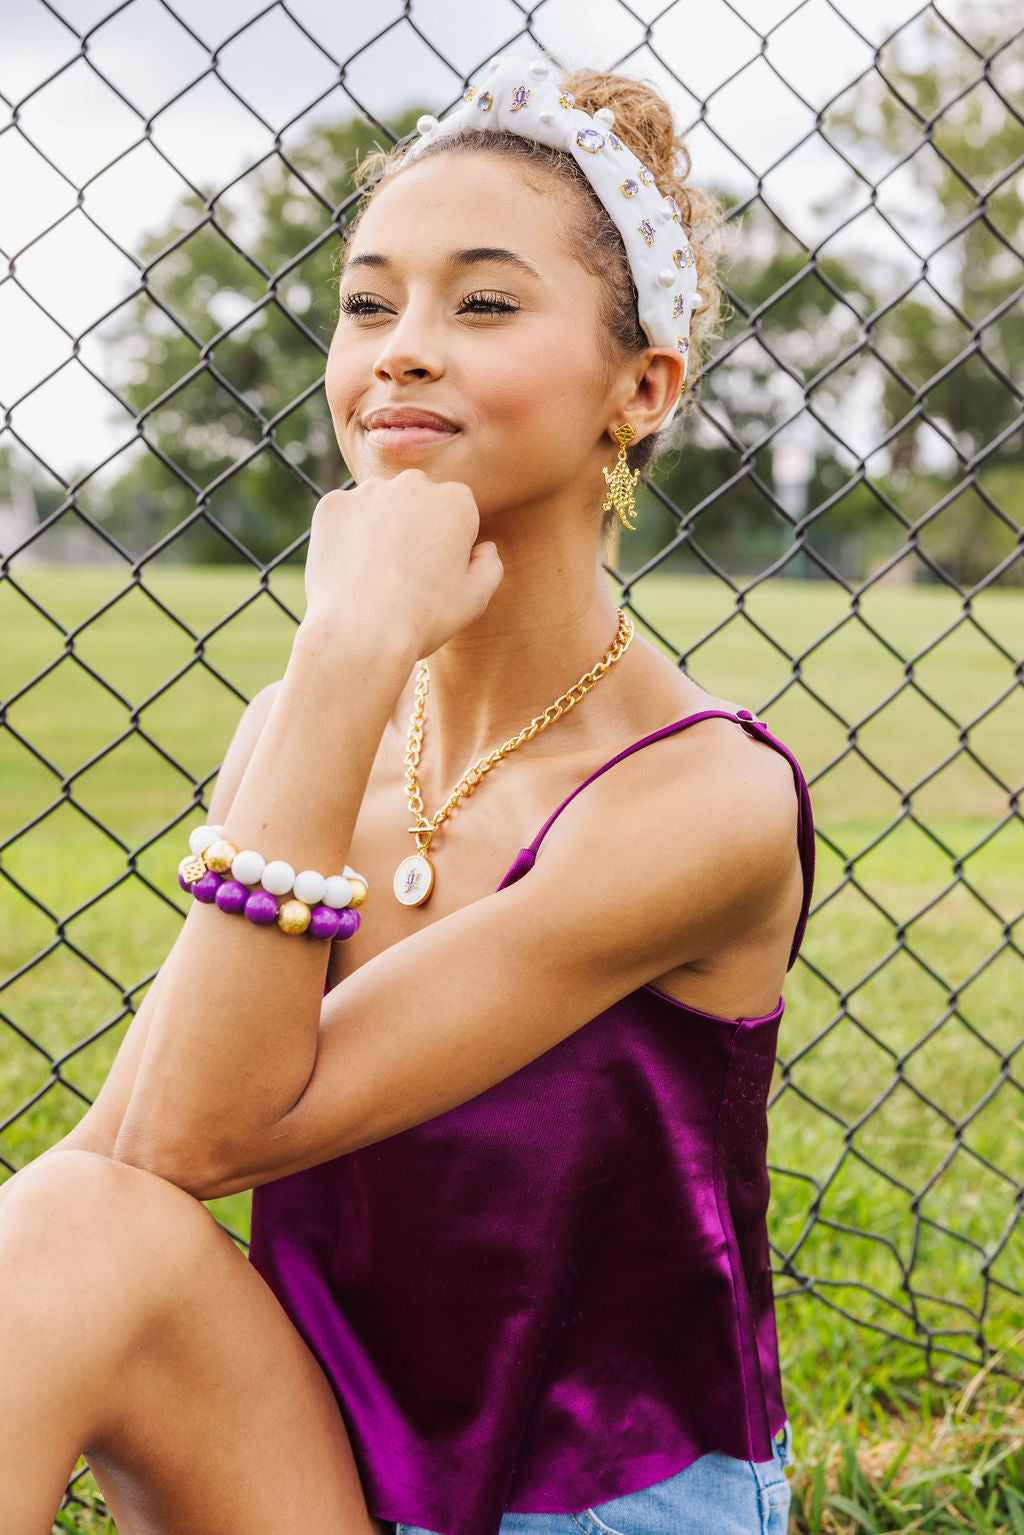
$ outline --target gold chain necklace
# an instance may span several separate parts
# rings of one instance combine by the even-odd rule
[[[442,808],[430,820],[426,817],[416,774],[420,758],[425,721],[426,698],[429,686],[429,669],[426,660],[420,661],[415,690],[415,704],[411,718],[405,762],[405,776],[409,807],[418,824],[407,829],[416,837],[417,851],[399,864],[394,877],[394,892],[400,903],[409,906],[420,906],[430,897],[435,881],[434,868],[427,856],[434,834],[456,805],[470,794],[484,776],[497,762],[535,736],[577,703],[625,651],[633,637],[634,627],[628,615],[620,607],[617,611],[619,621],[616,639],[600,661],[554,703],[514,737],[475,763],[460,780]]]

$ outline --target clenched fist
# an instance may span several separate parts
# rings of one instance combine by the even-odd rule
[[[391,478],[367,478],[353,489],[331,491],[318,502],[313,516],[305,570],[307,618],[338,618],[406,640],[419,657],[426,657],[482,614],[505,574],[494,542],[477,542],[481,520],[473,495],[465,483],[436,481],[412,467]]]

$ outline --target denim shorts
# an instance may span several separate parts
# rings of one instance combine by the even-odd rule
[[[507,1512],[500,1523],[500,1535],[787,1535],[791,1494],[786,1468],[793,1463],[791,1426],[788,1419],[775,1437],[773,1459],[763,1462],[746,1461],[714,1451],[703,1455],[672,1477],[645,1489],[595,1505],[577,1513],[558,1514]],[[398,1522],[394,1535],[440,1535],[417,1526]]]

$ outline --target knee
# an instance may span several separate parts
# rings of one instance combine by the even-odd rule
[[[50,1152],[24,1167],[8,1185],[0,1212],[0,1267],[13,1260],[23,1283],[34,1268],[70,1267],[82,1277],[105,1268],[121,1272],[127,1262],[136,1278],[148,1274],[171,1284],[182,1279],[182,1266],[206,1237],[205,1226],[221,1231],[204,1207],[185,1192],[150,1173],[88,1150],[69,1149]]]
[[[3,1209],[5,1226],[34,1227],[41,1237],[64,1235],[65,1241],[72,1232],[101,1231],[138,1201],[131,1179],[123,1175],[132,1171],[98,1152],[76,1149],[58,1149],[41,1156],[21,1169],[6,1188]]]
[[[101,1220],[118,1203],[116,1170],[109,1159],[95,1152],[69,1149],[49,1152],[23,1167],[5,1186],[3,1204],[0,1208],[0,1231],[9,1242],[12,1232],[31,1233],[44,1246],[56,1240],[66,1245],[70,1226]]]

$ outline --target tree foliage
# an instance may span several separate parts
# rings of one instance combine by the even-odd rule
[[[1024,126],[1018,108],[1024,97],[1024,58],[1008,44],[1018,29],[1017,8],[996,4],[973,17],[978,35],[965,41],[934,13],[921,18],[920,33],[897,36],[879,73],[873,73],[835,115],[833,130],[841,147],[855,158],[867,143],[883,145],[891,163],[878,178],[877,207],[906,249],[905,260],[885,262],[867,248],[862,259],[875,265],[876,305],[868,317],[866,361],[878,367],[880,432],[890,438],[881,488],[917,527],[917,544],[941,571],[968,586],[1005,561],[1013,561],[1024,516],[1024,450],[1019,363],[1024,347],[1024,186],[1019,169],[1024,151]],[[1024,581],[1020,558],[1006,567],[1005,580]]]
[[[1024,459],[1014,361],[1024,349],[1024,318],[1019,301],[1024,245],[1024,194],[1012,171],[1024,150],[1024,127],[1010,105],[1021,64],[997,48],[988,67],[934,15],[887,46],[882,61],[824,114],[822,132],[851,170],[847,183],[815,210],[828,236],[810,248],[786,228],[766,190],[743,212],[740,237],[722,270],[731,308],[696,410],[685,425],[682,450],[666,454],[654,470],[640,526],[612,550],[618,567],[637,571],[670,543],[669,564],[701,569],[701,555],[733,574],[754,573],[788,555],[800,523],[804,571],[857,579],[913,541],[926,557],[908,574],[971,583],[1005,561],[1005,580],[1021,579],[1023,561],[1012,559],[1024,506]],[[184,524],[177,548],[189,559],[276,558],[302,536],[315,497],[345,478],[321,386],[324,356],[336,317],[334,256],[353,201],[353,168],[374,143],[367,123],[314,127],[299,148],[269,159],[215,198],[183,200],[147,247],[147,282],[115,347],[126,371],[121,390],[138,414],[147,448],[111,491],[102,515],[122,540],[141,551]],[[780,453],[797,448],[808,469],[796,490],[779,479]],[[985,21],[989,37],[1012,35],[1009,18],[997,9]],[[878,242],[879,219],[897,238],[883,250]],[[410,132],[417,112],[411,110],[397,131]]]
[[[266,563],[294,542],[308,524],[312,500],[346,478],[322,388],[324,359],[336,318],[336,265],[340,233],[355,211],[354,172],[376,143],[368,123],[355,121],[314,128],[286,160],[275,155],[216,198],[185,197],[143,251],[148,267],[145,286],[113,346],[122,393],[137,413],[147,448],[107,496],[104,519],[131,548],[145,548],[183,523],[182,557],[205,562],[246,558],[238,544]],[[411,128],[411,114],[396,125],[400,136]]]

